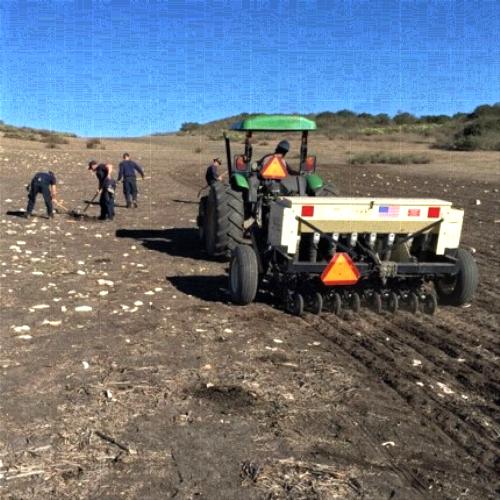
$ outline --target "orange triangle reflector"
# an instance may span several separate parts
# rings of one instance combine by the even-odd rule
[[[272,156],[263,166],[261,170],[260,174],[263,178],[272,179],[281,179],[287,177],[287,172],[286,165],[280,157],[276,156]]]
[[[329,286],[336,285],[349,285],[356,284],[361,276],[359,271],[347,253],[340,252],[335,254],[321,275],[321,279],[324,284]]]

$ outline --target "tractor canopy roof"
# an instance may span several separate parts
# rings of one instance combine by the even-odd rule
[[[235,123],[230,127],[232,130],[251,131],[273,131],[277,132],[282,131],[297,131],[316,130],[316,124],[314,121],[299,115],[258,115]]]

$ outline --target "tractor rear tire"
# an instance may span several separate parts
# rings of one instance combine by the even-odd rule
[[[199,238],[201,243],[204,248],[205,246],[205,223],[206,217],[207,203],[208,197],[204,195],[200,200],[199,204],[197,221]]]
[[[255,298],[257,291],[259,278],[257,257],[253,247],[246,245],[237,245],[232,253],[229,274],[229,287],[232,301],[237,304],[242,305],[246,305],[252,302]]]
[[[220,182],[215,182],[210,188],[206,205],[204,232],[205,242],[205,249],[210,256],[229,256],[231,251],[239,244],[244,244],[246,241],[243,235],[244,211],[244,205],[242,193],[234,190]]]
[[[440,304],[455,306],[460,306],[471,301],[477,288],[479,279],[478,270],[477,265],[471,253],[465,249],[459,248],[457,251],[457,256],[458,274],[449,278],[444,278],[435,281],[435,287],[439,300]]]

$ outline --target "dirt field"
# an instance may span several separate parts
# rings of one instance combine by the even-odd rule
[[[105,142],[106,150],[93,152],[95,157],[117,163],[124,149],[144,165],[149,178],[140,184],[139,209],[117,208],[116,221],[101,223],[93,218],[99,208],[92,205],[83,221],[59,214],[52,222],[42,217],[26,220],[15,214],[27,204],[24,186],[36,171],[53,169],[61,180],[60,196],[68,207],[81,210],[96,188],[96,179],[85,170],[92,154],[79,139],[54,151],[32,142],[0,139],[1,191],[1,352],[0,498],[187,498],[228,499],[281,498],[395,498],[497,498],[500,493],[499,267],[500,219],[500,153],[450,153],[428,149],[426,142],[331,141],[312,136],[311,147],[318,155],[319,172],[334,180],[344,195],[438,196],[466,209],[463,243],[475,248],[482,279],[475,302],[469,308],[440,308],[434,317],[404,313],[377,315],[368,310],[341,318],[332,315],[292,317],[262,300],[245,308],[230,305],[226,285],[226,263],[207,260],[199,249],[195,226],[197,198],[206,165],[214,155],[223,155],[223,144],[198,137],[174,137]],[[429,165],[349,167],[347,155],[365,150],[426,152],[434,159]],[[273,149],[274,140],[256,146],[256,154]],[[36,212],[44,214],[43,200],[38,198]],[[298,140],[291,137],[292,147],[298,150]]]

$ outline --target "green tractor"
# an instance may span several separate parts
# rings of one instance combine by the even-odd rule
[[[312,120],[296,115],[258,115],[233,124],[231,130],[242,131],[246,133],[243,153],[232,156],[230,140],[224,133],[229,183],[216,182],[209,187],[208,194],[201,196],[197,221],[202,245],[207,254],[214,257],[229,257],[233,249],[240,244],[252,244],[250,227],[255,224],[261,226],[266,224],[269,203],[279,196],[320,196],[337,194],[333,188],[326,186],[320,176],[316,174],[316,157],[308,155],[308,132],[316,129],[316,123]],[[256,161],[252,155],[252,137],[254,132],[301,132],[300,157],[297,170],[292,169],[284,158],[288,150],[288,142],[283,140],[273,152]]]

